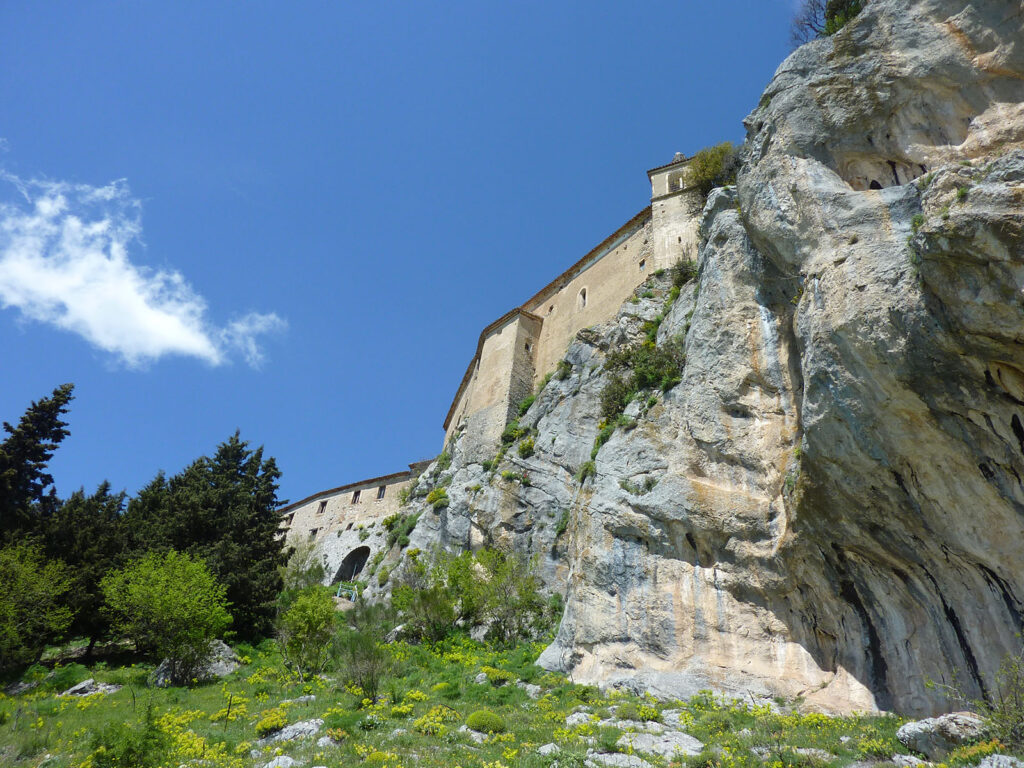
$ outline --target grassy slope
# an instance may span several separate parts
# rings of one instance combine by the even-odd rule
[[[787,747],[821,748],[837,755],[831,764],[842,767],[858,760],[886,758],[905,751],[893,736],[900,721],[893,717],[830,718],[814,714],[775,714],[737,702],[722,702],[705,695],[688,702],[660,702],[622,695],[601,696],[595,688],[573,685],[532,665],[542,646],[529,643],[501,653],[467,639],[454,639],[433,647],[392,644],[397,673],[383,685],[384,699],[375,706],[363,701],[357,690],[325,680],[301,683],[287,677],[273,642],[238,649],[248,663],[223,681],[193,688],[154,689],[145,685],[151,666],[64,668],[58,680],[16,697],[0,697],[0,765],[64,767],[90,765],[93,736],[111,722],[138,722],[149,704],[160,728],[174,745],[164,764],[174,766],[202,758],[211,766],[262,766],[277,754],[287,754],[312,766],[423,766],[509,768],[551,765],[554,758],[539,756],[536,748],[551,741],[560,745],[559,768],[582,765],[587,748],[610,751],[621,732],[592,723],[566,728],[565,717],[579,707],[588,707],[597,720],[609,716],[611,706],[658,720],[661,710],[681,707],[685,730],[709,746],[703,755],[670,763],[695,768],[792,767],[825,765],[813,757],[796,753]],[[341,745],[320,749],[312,738],[263,749],[259,758],[249,757],[261,721],[272,722],[275,717],[288,723],[319,717]],[[457,730],[472,712],[486,708],[501,716],[508,729],[479,745]],[[126,686],[116,693],[79,699],[57,697],[56,693],[86,676]],[[474,683],[483,666],[506,671],[511,679],[539,683],[545,694],[535,701],[513,684]],[[316,701],[281,706],[281,701],[312,693]],[[762,762],[749,747],[767,747],[771,752]]]

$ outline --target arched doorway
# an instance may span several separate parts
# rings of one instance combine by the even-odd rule
[[[351,581],[355,579],[364,567],[369,557],[370,551],[369,547],[365,546],[361,546],[351,551],[344,559],[341,564],[333,581],[336,584],[343,581]]]

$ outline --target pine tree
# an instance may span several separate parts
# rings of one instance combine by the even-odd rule
[[[46,471],[47,465],[58,445],[69,433],[61,416],[67,412],[69,403],[73,398],[73,384],[68,383],[57,387],[50,396],[32,403],[15,427],[5,421],[2,428],[8,435],[0,445],[0,540],[13,538],[15,534],[25,535],[40,532],[42,516],[59,504],[52,488],[53,478]]]
[[[99,582],[111,571],[124,565],[126,560],[126,544],[121,519],[126,497],[125,493],[112,493],[110,484],[104,481],[93,495],[86,496],[84,489],[74,492],[46,522],[45,548],[51,558],[61,560],[70,567],[72,580],[66,603],[74,613],[69,634],[89,638],[88,655],[96,642],[109,634],[110,625],[106,616],[100,609],[104,602]]]

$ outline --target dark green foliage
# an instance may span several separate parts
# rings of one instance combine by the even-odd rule
[[[555,376],[559,380],[565,380],[571,375],[573,368],[572,364],[563,359],[564,360],[559,361]]]
[[[61,636],[71,622],[71,610],[66,606],[64,597],[70,586],[70,576],[61,562],[45,560],[41,547],[31,542],[8,545],[0,550],[0,673],[26,665],[38,659],[47,643]]]
[[[581,483],[585,482],[587,478],[596,475],[596,466],[594,461],[589,461],[582,464],[577,473],[576,478],[577,482]]]
[[[438,468],[441,472],[447,469],[451,466],[452,460],[451,455],[447,450],[438,455],[436,460]]]
[[[688,282],[697,277],[697,266],[694,261],[687,259],[682,259],[674,264],[672,268],[672,282],[674,290],[680,288]],[[673,300],[678,297],[678,291],[676,291]]]
[[[690,173],[688,180],[689,184],[706,197],[714,188],[734,183],[739,164],[738,153],[732,142],[727,141],[710,147],[705,148],[696,153],[690,161],[688,166]]]
[[[277,624],[277,635],[282,655],[288,668],[301,679],[322,673],[330,661],[335,650],[337,622],[337,613],[330,589],[317,586],[307,588],[300,593],[289,608],[278,617]]]
[[[868,0],[804,0],[792,21],[791,38],[794,45],[799,45],[820,37],[833,35],[859,14]]]
[[[506,445],[510,445],[524,436],[529,433],[529,430],[520,426],[517,420],[512,420],[505,428],[501,436],[502,443]]]
[[[436,513],[448,506],[450,502],[446,488],[442,487],[434,488],[427,496],[426,500],[432,507]]]
[[[968,186],[958,186],[957,191],[956,198],[958,202],[963,202],[967,198],[968,194]]]
[[[394,515],[384,519],[383,524],[387,531],[387,543],[388,549],[398,543],[402,549],[409,543],[408,537],[414,528],[419,518],[419,514],[410,514],[408,515]],[[434,508],[438,510],[447,505],[447,494],[444,488],[432,490],[426,499],[433,505],[443,500],[443,504]],[[438,494],[433,501],[429,501],[436,492]]]
[[[133,724],[114,721],[110,722],[99,732],[94,735],[91,744],[92,751],[91,764],[94,768],[157,768],[165,763],[171,746],[168,736],[161,731],[156,722],[151,707],[147,707],[139,723]]]
[[[567,529],[570,515],[568,510],[563,510],[556,523],[555,532],[556,538],[564,534]]]
[[[518,414],[520,417],[524,416],[535,401],[536,395],[533,394],[529,395],[520,402],[518,408]]]
[[[237,433],[219,447],[213,457],[203,457],[169,480],[161,473],[130,502],[125,517],[133,551],[139,553],[155,548],[187,552],[203,559],[220,582],[225,585],[235,618],[234,630],[241,639],[264,637],[271,629],[281,584],[280,568],[287,561],[287,552],[278,536],[280,520],[277,510],[277,481],[280,475],[273,458],[263,459],[263,447],[251,451]]]
[[[518,453],[521,458],[528,458],[534,454],[535,444],[533,438],[527,438],[520,443],[518,447]]]
[[[111,570],[124,564],[125,541],[121,517],[125,504],[126,493],[112,493],[109,483],[103,482],[93,495],[86,496],[83,490],[75,491],[46,521],[46,549],[51,558],[61,560],[69,566],[72,580],[65,604],[72,610],[73,618],[69,634],[88,638],[90,651],[97,640],[104,639],[109,635],[109,621],[100,609],[103,603],[100,581]]]
[[[601,392],[601,414],[609,422],[620,414],[636,393],[646,389],[659,388],[666,391],[679,383],[685,358],[681,339],[674,339],[661,346],[646,341],[609,354],[605,366],[606,370],[615,372],[628,371],[628,377],[616,372],[610,379]]]
[[[56,506],[57,502],[52,490],[53,477],[45,470],[58,444],[68,435],[67,423],[61,420],[73,396],[73,384],[65,384],[56,388],[51,395],[31,404],[15,427],[5,421],[2,428],[8,435],[0,444],[0,543],[19,534],[39,532],[41,516]]]

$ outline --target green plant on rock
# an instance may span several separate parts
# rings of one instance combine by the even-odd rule
[[[450,501],[445,487],[437,487],[427,495],[426,500],[431,506],[434,511],[438,512],[448,506]]]
[[[705,198],[714,188],[734,183],[738,166],[738,152],[732,142],[727,141],[698,151],[691,159],[688,166],[690,174],[688,179],[689,185],[695,188]]]
[[[568,510],[563,510],[560,515],[556,523],[555,530],[555,534],[556,538],[561,536],[567,529],[569,523],[570,515]]]
[[[555,376],[559,380],[565,380],[571,375],[573,368],[572,364],[565,359],[559,361]]]
[[[518,406],[518,414],[520,417],[524,416],[535,401],[536,395],[534,394],[530,394],[521,401]]]
[[[518,453],[521,458],[530,458],[534,453],[535,446],[534,439],[530,437],[521,442],[518,447]]]
[[[446,450],[437,456],[436,461],[439,471],[443,471],[447,469],[451,466],[452,460],[451,454]]]
[[[503,719],[498,715],[488,710],[477,710],[468,716],[466,722],[467,727],[472,730],[487,733],[503,733],[506,729],[506,725]]]
[[[696,263],[690,259],[681,259],[672,266],[672,280],[673,288],[679,288],[697,277],[698,272]],[[679,296],[677,291],[675,297]]]
[[[579,469],[576,476],[576,482],[583,483],[588,478],[596,475],[596,466],[594,461],[587,461]]]
[[[501,436],[502,443],[506,445],[510,445],[529,433],[529,430],[520,426],[517,420],[513,420],[507,424]]]

